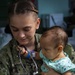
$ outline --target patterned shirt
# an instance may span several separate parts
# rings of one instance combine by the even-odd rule
[[[66,53],[64,53],[66,57],[60,59],[55,61],[52,61],[46,58],[42,53],[42,51],[40,51],[40,56],[43,60],[44,63],[43,64],[41,67],[42,71],[44,72],[48,72],[49,70],[49,68],[51,68],[60,73],[61,74],[62,74],[68,71],[75,72],[75,64],[72,63],[70,59]],[[49,67],[48,69],[46,66],[46,65]]]

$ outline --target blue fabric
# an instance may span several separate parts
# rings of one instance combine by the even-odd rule
[[[42,51],[40,51],[40,56],[43,59],[43,61],[44,62],[43,65],[41,66],[41,69],[43,72],[48,72],[50,67],[51,68],[54,69],[56,71],[62,74],[68,71],[75,72],[75,64],[72,63],[67,54],[65,54],[67,56],[58,60],[55,61],[52,61],[48,59],[42,54]],[[46,66],[46,65],[48,65]],[[47,67],[48,66],[48,67]]]
[[[29,51],[26,57],[26,58],[30,58],[30,54]]]

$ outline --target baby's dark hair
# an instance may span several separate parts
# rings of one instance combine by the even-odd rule
[[[48,30],[42,34],[41,38],[44,38],[49,37],[50,43],[52,43],[54,46],[54,48],[58,47],[58,45],[63,45],[63,47],[65,47],[68,41],[68,36],[64,29],[59,26],[54,26],[50,28]]]
[[[33,3],[29,0],[18,0],[9,4],[8,13],[9,17],[15,14],[26,14],[24,13],[28,14],[26,13],[31,13],[31,12],[35,14],[37,17],[38,11]]]

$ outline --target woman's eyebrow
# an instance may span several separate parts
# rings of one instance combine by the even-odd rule
[[[12,24],[10,27],[14,28],[18,28],[14,26]]]
[[[30,26],[25,26],[27,27],[23,27],[23,29],[30,28],[32,27]],[[16,28],[18,28],[12,25],[9,27]]]
[[[31,28],[31,26],[25,26],[27,27],[23,27],[26,28]]]

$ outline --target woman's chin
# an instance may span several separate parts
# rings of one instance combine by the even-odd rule
[[[27,45],[29,43],[27,42],[19,42],[20,45]]]

